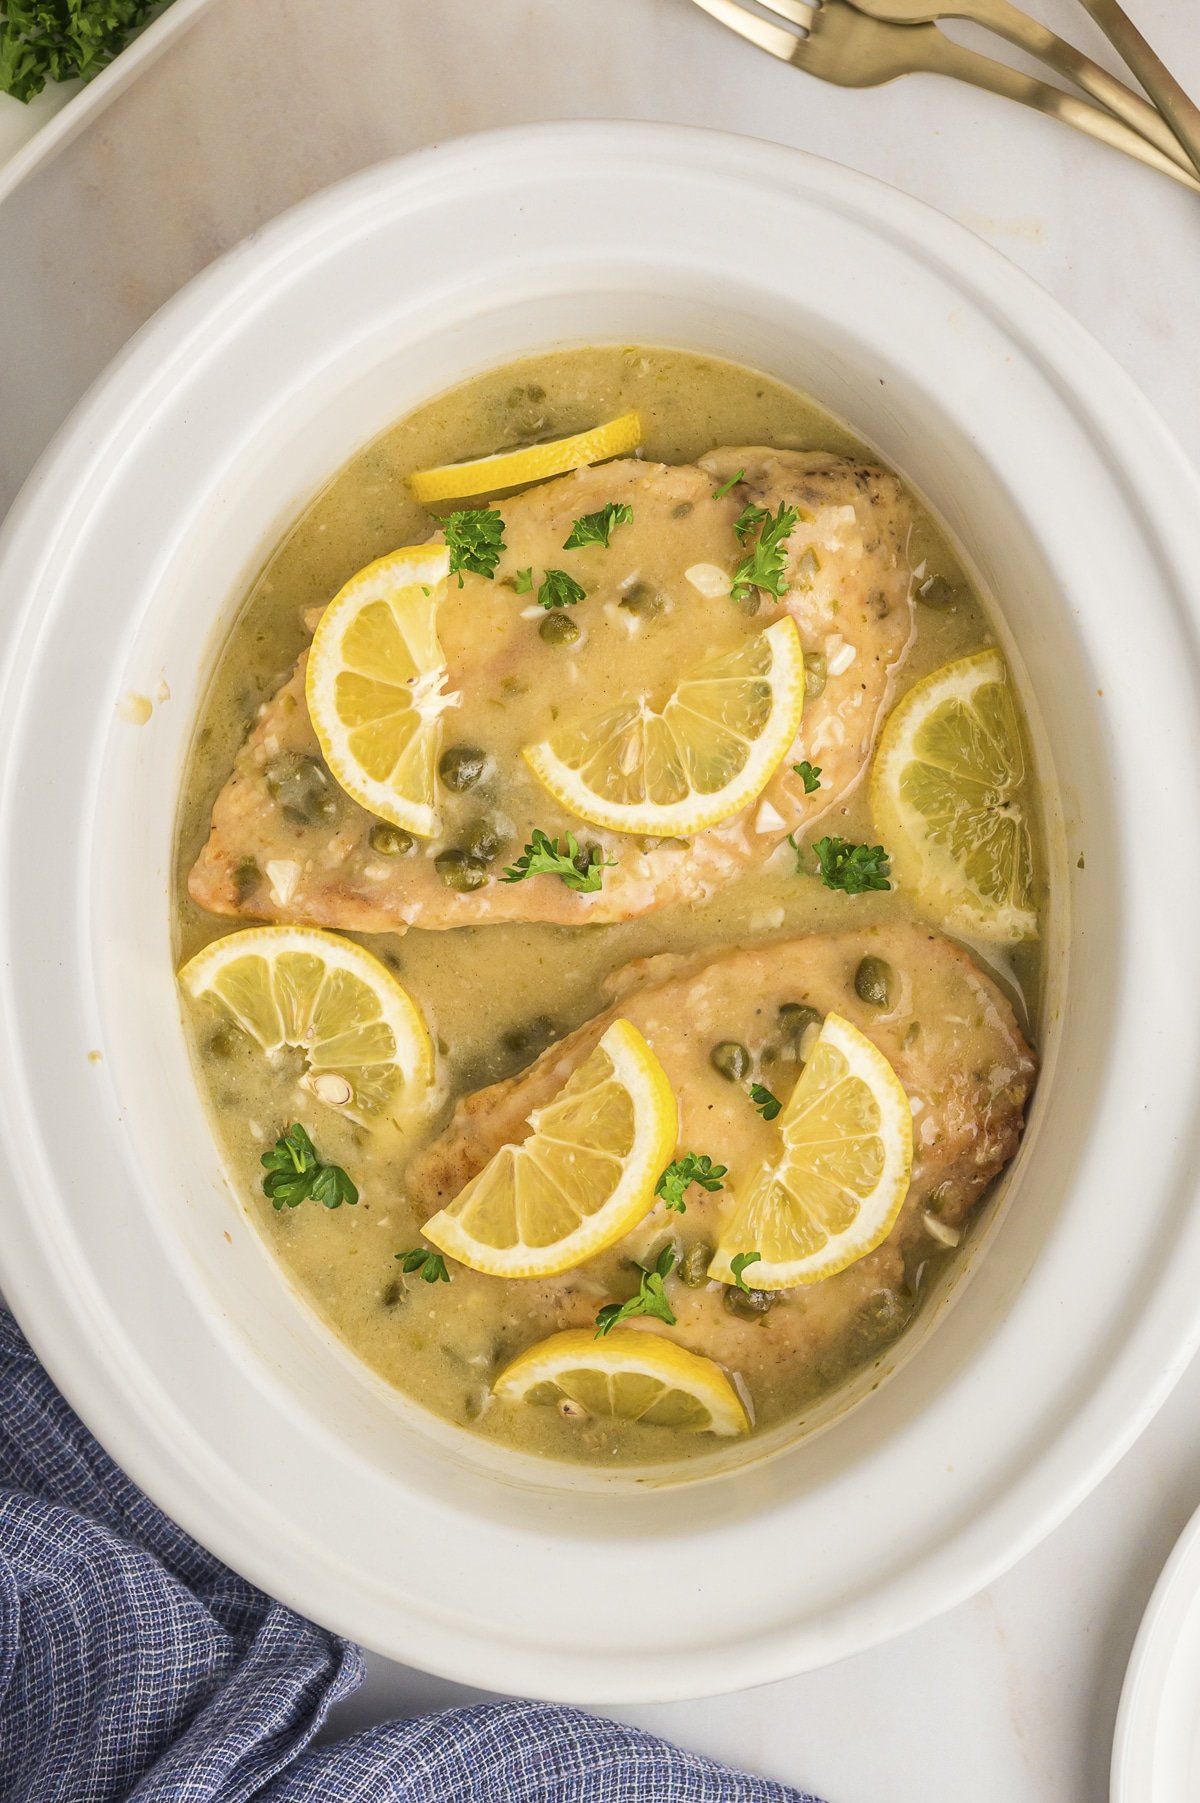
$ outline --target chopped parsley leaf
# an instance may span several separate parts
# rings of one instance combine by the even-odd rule
[[[558,569],[547,569],[542,583],[537,591],[537,601],[545,609],[574,605],[586,598],[586,592],[580,584],[565,571]]]
[[[686,1211],[685,1190],[694,1182],[710,1193],[723,1189],[722,1181],[729,1167],[713,1163],[709,1155],[699,1155],[689,1152],[682,1158],[671,1162],[659,1176],[654,1194],[663,1198],[666,1209],[682,1213]]]
[[[824,837],[813,842],[812,849],[817,861],[819,874],[826,887],[852,895],[872,891],[886,891],[891,889],[889,856],[882,846],[851,843],[839,837]],[[802,854],[789,834],[790,841],[797,852],[798,868],[803,869]]]
[[[602,1306],[596,1317],[596,1338],[604,1337],[621,1322],[637,1316],[651,1316],[671,1325],[676,1324],[676,1318],[665,1295],[664,1281],[675,1263],[675,1252],[669,1244],[661,1252],[652,1270],[639,1266],[642,1273],[638,1293],[622,1304],[612,1303]]]
[[[749,1085],[749,1095],[752,1102],[759,1111],[765,1121],[773,1121],[782,1110],[782,1102],[765,1086],[759,1083]]]
[[[402,1264],[403,1271],[407,1274],[419,1272],[423,1281],[430,1283],[443,1282],[450,1283],[451,1277],[442,1254],[423,1247],[418,1247],[394,1255]]]
[[[276,1210],[297,1206],[308,1198],[319,1202],[329,1209],[335,1209],[345,1203],[353,1205],[359,1201],[359,1191],[343,1168],[321,1162],[305,1127],[295,1122],[276,1143],[272,1150],[262,1155],[260,1161],[267,1171],[262,1187]]]
[[[746,600],[754,588],[764,589],[778,599],[784,593],[784,544],[799,519],[799,509],[781,503],[776,514],[766,518],[753,550],[735,569],[730,598],[736,603]]]
[[[532,575],[532,566],[517,571],[513,580],[513,586],[516,593],[521,594],[530,592],[533,586]]]
[[[808,760],[803,760],[792,765],[792,771],[802,779],[805,794],[811,794],[820,788],[821,767],[812,765]]]
[[[627,503],[610,503],[597,511],[577,518],[562,549],[572,549],[595,543],[608,547],[612,531],[616,525],[633,523],[633,508]]]
[[[744,545],[749,534],[759,526],[762,522],[770,517],[768,509],[750,503],[734,523],[733,529],[740,542]]]
[[[753,1251],[735,1255],[731,1262],[731,1268],[733,1272],[736,1286],[748,1295],[750,1288],[744,1280],[744,1270],[753,1263],[761,1261],[762,1254],[757,1251]]]
[[[740,482],[745,478],[745,471],[743,467],[713,491],[712,499],[720,499],[726,495]]]
[[[443,523],[444,539],[450,554],[449,575],[458,574],[458,587],[462,587],[464,570],[492,579],[504,548],[504,524],[501,514],[493,509],[471,509],[452,512]]]
[[[602,885],[604,868],[615,866],[616,858],[605,858],[599,846],[581,848],[573,834],[567,833],[560,852],[558,839],[551,839],[542,829],[534,828],[530,842],[512,867],[506,867],[501,881],[514,884],[536,874],[557,875],[573,891],[584,893],[600,891]]]

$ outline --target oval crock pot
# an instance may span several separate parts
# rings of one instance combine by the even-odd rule
[[[1192,588],[1200,487],[1146,404],[1106,356],[1029,280],[964,230],[876,182],[789,150],[702,132],[637,124],[532,127],[449,144],[370,171],[301,206],[203,275],[145,328],[78,410],[27,485],[0,547],[0,1138],[0,1281],[34,1345],[81,1416],[153,1499],[235,1568],[305,1613],[407,1663],[486,1687],[589,1702],[681,1697],[757,1683],[846,1655],[960,1600],[1017,1558],[1079,1502],[1147,1421],[1200,1338],[1200,1212],[1194,1204],[1200,1029],[1197,670]],[[430,1418],[357,1365],[289,1288],[226,1187],[188,1064],[172,972],[169,887],[176,790],[198,699],[232,606],[291,516],[350,453],[414,404],[475,370],[547,345],[594,341],[671,343],[741,360],[809,391],[863,434],[932,501],[1003,608],[1002,633],[1031,714],[1054,870],[1042,1076],[1018,1165],[962,1279],[855,1407],[832,1410],[820,1433],[690,1483],[605,1478],[494,1450]]]

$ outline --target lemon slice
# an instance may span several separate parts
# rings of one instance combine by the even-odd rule
[[[692,1431],[706,1431],[725,1436],[747,1433],[751,1423],[729,1378],[715,1362],[653,1332],[617,1328],[600,1342],[589,1329],[560,1332],[526,1350],[508,1365],[494,1383],[494,1394],[502,1400],[550,1404],[566,1397],[592,1415]]]
[[[990,649],[952,663],[921,681],[901,700],[887,721],[875,760],[871,796],[876,825],[888,848],[899,883],[947,926],[966,935],[991,941],[1012,942],[1037,936],[1029,802],[1022,735],[1004,662],[998,650]]]
[[[673,1152],[677,1136],[677,1107],[664,1071],[645,1040],[628,1021],[617,1020],[552,1101],[530,1115],[531,1134],[522,1144],[502,1147],[450,1205],[427,1222],[423,1234],[439,1249],[480,1272],[508,1277],[543,1277],[561,1273],[579,1264],[626,1235],[654,1205],[654,1185]]]
[[[738,1253],[757,1252],[762,1256],[745,1270],[745,1281],[756,1288],[777,1289],[815,1282],[849,1266],[875,1248],[892,1229],[909,1186],[912,1157],[912,1117],[907,1095],[884,1055],[860,1032],[840,1015],[829,1014],[779,1122],[781,1149],[778,1159],[761,1168],[747,1184],[724,1228],[709,1275],[727,1283],[736,1281],[731,1262]]]
[[[353,941],[316,928],[265,926],[241,931],[215,941],[190,960],[179,973],[184,991],[194,999],[210,997],[270,1056],[289,1046],[303,1052],[307,1066],[303,1083],[320,1100],[355,1119],[385,1113],[397,1117],[423,1102],[433,1081],[433,1051],[419,1008],[383,964]]]
[[[542,785],[566,808],[591,824],[622,832],[663,836],[689,836],[738,812],[759,794],[791,746],[799,727],[805,694],[803,651],[795,623],[786,616],[732,650],[705,660],[681,680],[661,710],[654,710],[644,696],[561,730],[523,753]]]
[[[435,835],[438,826],[435,799],[441,712],[455,700],[444,693],[446,669],[436,632],[436,609],[445,591],[449,554],[443,544],[403,548],[363,568],[342,588],[322,615],[310,649],[306,675],[306,703],[324,756],[339,785],[365,809],[423,838]]]
[[[407,479],[415,499],[424,504],[448,499],[477,496],[519,487],[633,451],[643,439],[640,415],[634,410],[604,424],[564,438],[500,452],[488,456],[415,472]]]

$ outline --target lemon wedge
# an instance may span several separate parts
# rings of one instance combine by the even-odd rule
[[[304,1052],[306,1067],[303,1083],[318,1099],[355,1119],[385,1113],[396,1119],[424,1102],[433,1080],[433,1051],[425,1023],[415,1003],[382,963],[354,942],[316,928],[262,925],[215,940],[184,965],[178,978],[191,999],[210,998],[270,1056],[288,1047]]]
[[[522,486],[634,451],[642,440],[642,423],[636,410],[608,422],[560,439],[495,453],[484,457],[415,472],[407,479],[415,499],[423,504],[464,497],[473,497]]]
[[[891,713],[881,738],[873,770],[871,800],[876,825],[888,848],[899,884],[949,928],[975,938],[1009,943],[1037,936],[1029,800],[1022,735],[1003,658],[991,648],[948,665],[916,684]]]
[[[800,724],[805,692],[803,651],[795,623],[786,616],[732,650],[705,660],[684,677],[659,711],[644,696],[563,729],[523,751],[527,762],[545,788],[566,808],[590,824],[621,832],[662,836],[689,836],[738,812],[760,793],[791,746]]]
[[[310,649],[306,675],[306,704],[324,756],[338,784],[365,809],[421,837],[434,836],[438,826],[435,799],[441,712],[455,700],[444,693],[446,669],[436,632],[436,610],[445,590],[449,559],[445,546],[430,544],[401,549],[361,569],[339,592],[322,615]]]
[[[478,1271],[508,1277],[546,1277],[569,1270],[626,1235],[654,1205],[654,1185],[676,1146],[678,1112],[666,1075],[645,1040],[627,1020],[617,1020],[555,1098],[530,1116],[531,1133],[521,1144],[503,1146],[449,1206],[425,1223],[424,1236],[442,1251]]]
[[[744,1280],[757,1289],[778,1289],[816,1282],[849,1266],[875,1248],[892,1229],[909,1186],[913,1149],[911,1112],[907,1095],[887,1059],[859,1030],[837,1014],[829,1014],[779,1121],[780,1157],[759,1169],[739,1195],[722,1234],[708,1275],[727,1283],[736,1282],[731,1260],[740,1253],[757,1252],[762,1256],[746,1268]]]
[[[725,1436],[747,1433],[750,1426],[746,1411],[729,1379],[716,1363],[653,1332],[617,1328],[599,1342],[590,1330],[566,1330],[532,1346],[509,1364],[494,1383],[494,1394],[503,1400],[533,1403],[554,1403],[566,1397],[591,1415],[691,1431],[706,1431]]]

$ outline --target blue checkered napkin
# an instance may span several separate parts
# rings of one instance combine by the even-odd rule
[[[555,1706],[498,1702],[371,1728],[339,1742],[313,1744],[331,1705],[356,1687],[363,1671],[358,1649],[275,1603],[226,1569],[158,1511],[111,1462],[57,1393],[10,1317],[0,1310],[0,1801],[6,1803],[380,1803],[815,1803],[788,1788],[730,1771],[629,1728]]]

